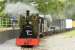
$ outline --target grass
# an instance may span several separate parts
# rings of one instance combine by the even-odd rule
[[[75,37],[75,30],[74,30],[64,33],[64,36],[67,37]]]

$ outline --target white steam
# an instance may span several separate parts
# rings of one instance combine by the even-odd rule
[[[38,13],[37,9],[34,9],[36,8],[30,5],[24,4],[26,3],[17,2],[16,4],[12,3],[7,3],[5,8],[5,12],[8,14],[15,15],[25,15],[26,11],[29,10],[30,10],[30,13]]]

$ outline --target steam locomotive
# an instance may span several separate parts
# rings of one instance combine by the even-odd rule
[[[21,29],[20,35],[17,39],[16,37],[16,45],[19,46],[38,46],[40,42],[40,41],[37,31],[36,33],[34,29],[35,25],[36,24],[33,24],[37,22],[31,21],[31,18],[29,16],[29,11],[27,11],[27,17],[24,19],[23,17],[21,20],[25,19],[24,20],[26,21],[21,21],[20,24],[21,25],[20,29]],[[22,24],[22,22],[23,22],[23,23]],[[31,25],[31,23],[32,23],[32,24]]]

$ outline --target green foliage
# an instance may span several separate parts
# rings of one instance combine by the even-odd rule
[[[73,14],[71,18],[74,19],[75,19],[75,13],[74,16]]]
[[[48,1],[42,0],[36,0],[36,3],[39,5],[37,7],[40,12],[44,14],[53,13],[58,13],[63,12],[64,6],[64,2],[57,0],[46,0]]]
[[[47,12],[48,8],[47,10],[48,4],[46,4],[44,0],[36,0],[37,5],[38,4],[37,8],[39,11],[40,12],[44,14],[46,14],[48,11]]]
[[[4,1],[0,1],[0,16],[5,16],[4,10],[5,8],[5,4],[6,0],[2,0]]]
[[[73,12],[73,13],[68,15],[68,14],[65,16],[69,16],[71,18],[75,18],[74,15],[75,17],[74,13],[75,14],[75,12],[74,12],[75,10],[72,10],[75,8],[75,0],[66,0],[65,9],[66,7],[65,11],[68,12]]]
[[[52,1],[52,0],[48,2],[48,9],[50,12],[54,12],[57,11],[57,2],[56,1]]]

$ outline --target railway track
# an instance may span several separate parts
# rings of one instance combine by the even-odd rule
[[[39,48],[33,47],[35,48],[27,48],[21,47],[21,50],[46,50],[48,49]]]

